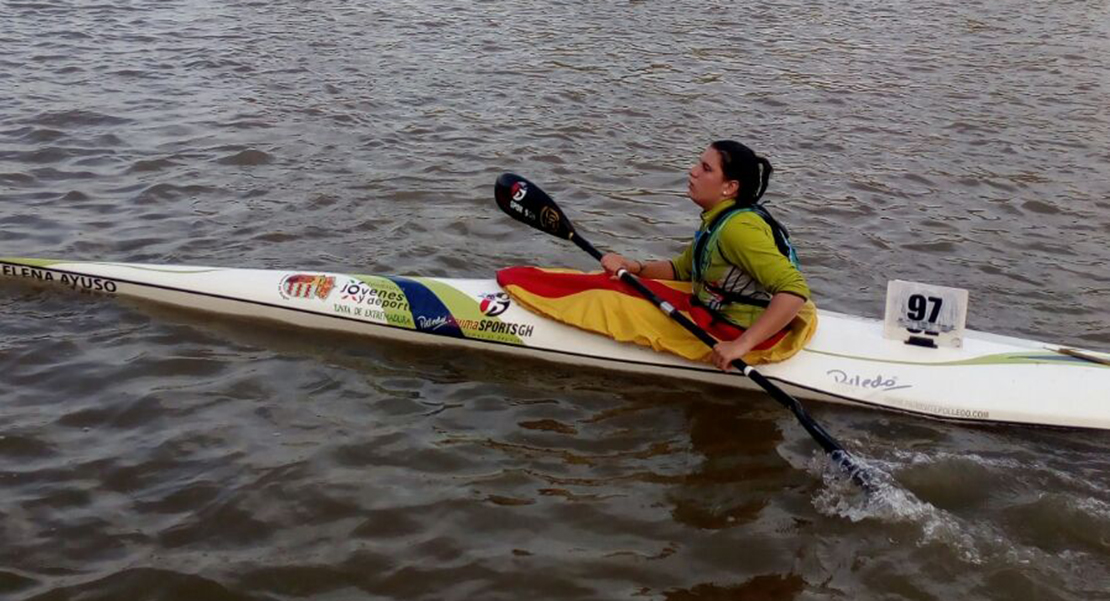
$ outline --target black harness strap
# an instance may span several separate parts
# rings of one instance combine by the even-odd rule
[[[731,303],[736,302],[765,308],[770,305],[768,300],[747,295],[732,292],[718,287],[704,281],[702,267],[712,234],[730,217],[735,214],[747,210],[751,210],[761,217],[770,226],[778,250],[789,260],[796,265],[796,255],[792,246],[789,241],[789,232],[760,204],[745,206],[733,206],[723,211],[714,218],[703,232],[697,237],[693,251],[693,270],[695,279],[700,280],[707,290],[722,297],[727,302]]]

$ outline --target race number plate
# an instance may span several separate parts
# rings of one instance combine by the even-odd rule
[[[951,346],[960,348],[965,327],[968,299],[968,290],[898,280],[888,281],[884,330],[884,337],[926,347]]]

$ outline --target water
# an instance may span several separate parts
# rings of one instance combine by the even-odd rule
[[[0,255],[480,277],[514,263],[589,267],[582,251],[508,221],[492,204],[492,183],[502,170],[521,172],[553,195],[594,244],[639,256],[671,256],[693,231],[697,210],[682,197],[685,169],[711,139],[733,137],[769,156],[777,169],[768,198],[799,244],[804,268],[821,307],[878,317],[888,278],[918,280],[970,289],[969,327],[1093,348],[1110,348],[1110,113],[1110,7],[1096,2],[785,3],[781,4],[388,1],[378,2],[5,2],[0,12]],[[309,333],[3,283],[0,301],[0,597],[16,599],[520,599],[1110,599],[1110,441],[1104,433],[966,426],[828,405],[810,406],[815,418],[892,482],[870,502],[832,477],[810,438],[771,400],[710,386],[649,380],[325,334]]]

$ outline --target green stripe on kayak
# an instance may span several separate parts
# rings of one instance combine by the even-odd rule
[[[924,361],[901,361],[829,352],[804,349],[804,351],[822,355],[855,360],[889,364],[926,366],[933,367],[968,366],[1007,365],[1069,364],[1110,369],[1110,366],[1103,365],[1076,357],[1041,351],[1004,353],[982,356],[964,360],[932,362]]]
[[[11,257],[0,257],[0,262],[4,262],[24,265],[32,267],[37,267],[46,268],[59,263],[63,263],[64,261],[44,259],[23,258]]]
[[[225,271],[221,268],[175,269],[115,262],[69,261],[63,260],[5,257],[0,257],[0,262],[5,262],[39,268],[56,268],[62,264],[108,266],[117,267],[140,271],[174,274],[192,274]]]
[[[102,262],[84,262],[83,265],[100,265],[125,268],[140,271],[173,274],[191,274],[217,272],[227,270],[224,268],[209,268],[187,269],[173,269],[142,265],[124,263]]]

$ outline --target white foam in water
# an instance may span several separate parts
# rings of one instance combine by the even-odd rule
[[[824,515],[846,518],[854,522],[873,520],[888,524],[913,524],[921,530],[918,545],[941,544],[950,547],[962,560],[974,565],[992,562],[1021,566],[1051,560],[1060,561],[1063,554],[1050,554],[1039,548],[1017,543],[996,525],[985,521],[969,522],[920,499],[899,485],[890,474],[907,465],[925,465],[939,462],[968,461],[994,469],[1017,469],[1029,471],[1030,465],[1008,458],[987,458],[972,454],[946,454],[901,453],[894,462],[853,458],[873,475],[874,492],[867,494],[846,477],[823,453],[817,452],[811,457],[807,467],[810,472],[821,477],[826,486],[814,498],[814,507]],[[1110,520],[1110,504],[1093,496],[1074,502],[1078,509],[1100,520]],[[1058,474],[1056,470],[1041,465],[1039,468]],[[1076,560],[1085,555],[1077,553]]]
[[[939,543],[952,547],[964,561],[977,565],[983,563],[983,557],[976,543],[976,529],[962,522],[956,517],[918,498],[908,491],[898,486],[884,467],[874,460],[864,461],[857,457],[853,458],[872,475],[873,491],[867,494],[850,480],[822,454],[815,454],[809,466],[811,471],[821,476],[826,486],[814,500],[814,507],[824,515],[846,518],[854,522],[870,519],[886,523],[909,523],[919,525],[922,534],[919,544]]]
[[[1094,498],[1090,498],[1080,499],[1075,502],[1077,508],[1085,512],[1092,514],[1101,519],[1110,521],[1110,503]]]

